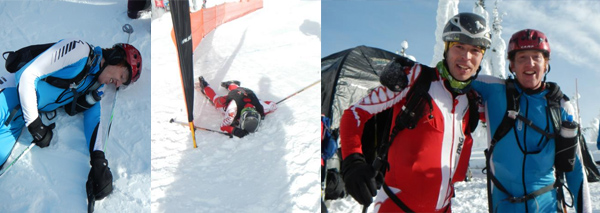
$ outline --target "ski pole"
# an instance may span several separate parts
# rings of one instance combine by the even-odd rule
[[[132,32],[133,33],[134,31],[131,25],[129,24],[125,24],[124,26],[123,24],[122,30],[126,33],[128,33],[128,37],[127,44],[129,43],[129,39]]]
[[[194,126],[194,129],[198,130],[202,130],[206,131],[213,132],[229,136],[231,136],[227,133],[216,130],[205,128],[197,126]],[[180,124],[186,126],[189,124],[181,121],[178,121],[173,118],[168,122],[173,123],[175,123]]]
[[[115,94],[114,100],[112,105],[111,114],[107,131],[104,142],[104,146],[102,151],[105,152],[106,150],[106,145],[109,137],[112,124],[113,119],[114,117],[114,113],[117,99],[119,90],[119,88],[117,88]]]
[[[17,161],[18,160],[24,155],[30,151],[33,146],[35,146],[35,143],[31,143],[28,147],[23,150],[8,166],[1,171],[0,172],[0,177],[6,173]]]
[[[275,103],[278,104],[286,100],[291,97],[292,97],[301,92],[315,85],[321,81],[322,80],[319,80],[315,82],[306,87],[305,87],[302,89],[292,94],[277,102]]]

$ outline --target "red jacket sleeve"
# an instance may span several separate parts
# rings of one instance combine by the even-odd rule
[[[344,110],[340,123],[340,138],[342,157],[345,158],[349,155],[355,153],[362,153],[362,147],[361,140],[365,123],[376,114],[393,107],[397,103],[403,102],[406,95],[417,77],[421,71],[421,64],[415,64],[414,66],[405,70],[408,80],[408,87],[404,88],[401,92],[394,92],[383,86],[379,86],[375,88],[366,96],[362,98],[359,102]]]

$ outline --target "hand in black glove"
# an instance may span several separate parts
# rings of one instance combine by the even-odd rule
[[[404,70],[413,67],[415,62],[414,62],[404,57],[393,58],[395,59],[388,63],[382,72],[380,76],[380,83],[385,86],[389,89],[395,92],[399,92],[408,86],[408,78]]]
[[[104,152],[100,151],[93,151],[91,154],[91,168],[86,185],[86,189],[88,197],[93,196],[97,200],[102,199],[107,196],[112,192],[113,188],[113,179],[112,174],[108,166],[108,162],[105,158]]]
[[[372,203],[372,198],[377,194],[376,187],[376,183],[375,179],[376,173],[372,166],[366,163],[365,159],[363,155],[358,153],[355,153],[348,156],[343,160],[342,165],[342,173],[347,193],[351,195],[357,202],[363,205],[368,205]]]
[[[243,138],[245,136],[249,134],[247,131],[237,127],[235,127],[232,132],[233,135],[239,137],[239,138]]]
[[[43,148],[49,146],[51,140],[53,135],[52,129],[54,129],[55,125],[54,123],[48,126],[44,125],[41,120],[39,116],[38,118],[31,123],[28,127],[28,129],[33,138],[33,139],[32,143],[34,143],[40,147]]]

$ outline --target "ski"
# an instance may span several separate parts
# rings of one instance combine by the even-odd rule
[[[233,137],[230,134],[216,130],[206,128],[202,127],[201,127],[194,125],[194,129],[199,130],[207,131],[221,134],[226,135],[230,137]],[[187,123],[182,121],[178,121],[173,118],[168,122],[173,123],[175,123],[180,124],[186,126],[189,124]]]
[[[17,161],[24,155],[30,151],[33,146],[35,146],[35,143],[32,143],[20,153],[8,166],[0,171],[0,177],[2,177]]]
[[[320,82],[322,81],[320,80],[317,81],[309,85],[294,93],[275,103],[278,104],[288,99],[305,90],[319,83]]]

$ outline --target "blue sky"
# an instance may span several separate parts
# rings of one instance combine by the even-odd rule
[[[531,28],[544,32],[549,39],[551,48],[551,70],[546,80],[557,82],[565,94],[572,98],[575,93],[575,78],[577,78],[581,96],[580,103],[583,126],[589,126],[592,119],[600,117],[600,22],[600,1],[543,1],[519,0],[513,1],[505,0],[498,3],[499,13],[504,14],[502,38],[507,42],[513,33],[522,29]],[[397,0],[353,1],[323,0],[321,8],[322,12],[322,34],[321,55],[324,57],[333,53],[360,45],[372,46],[394,52],[399,51],[402,40],[407,40],[409,44],[407,53],[416,57],[417,61],[427,65],[431,62],[435,43],[436,15],[438,1],[428,0]],[[476,0],[459,2],[459,12],[472,12]],[[486,1],[487,10],[491,18],[494,1]]]

